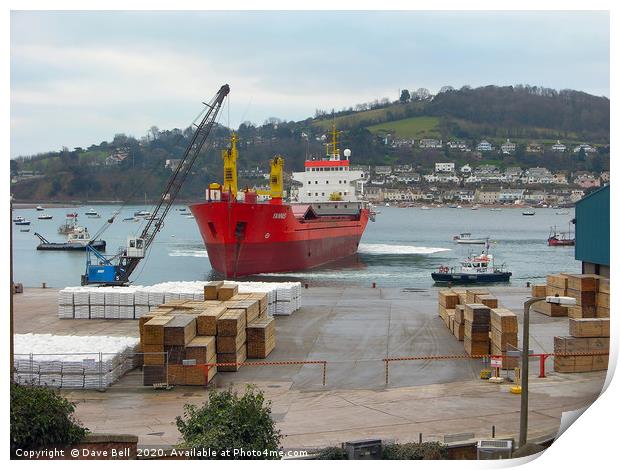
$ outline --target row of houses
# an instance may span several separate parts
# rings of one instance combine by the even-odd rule
[[[573,204],[582,198],[585,194],[584,190],[580,189],[558,192],[549,192],[537,190],[529,191],[524,188],[513,189],[509,188],[467,190],[469,189],[443,190],[439,188],[433,187],[427,189],[364,187],[364,197],[372,203],[399,202],[453,203],[464,204],[509,205],[521,204],[542,205],[540,204],[557,205]]]
[[[445,147],[450,150],[464,152],[471,152],[474,150],[483,153],[497,151],[504,155],[508,155],[513,154],[519,145],[509,139],[497,146],[486,140],[479,141],[474,146],[470,146],[466,141],[449,141],[444,144],[442,139],[425,138],[417,140],[417,147],[421,149],[441,149]],[[393,138],[389,133],[382,138],[384,145],[394,148],[408,147],[411,148],[416,146],[416,139],[405,139]],[[587,143],[582,143],[573,147],[572,150],[575,154],[582,150],[587,154],[596,153],[597,148]],[[543,153],[545,149],[545,145],[535,142],[529,142],[526,146],[526,152],[531,153]],[[553,152],[564,153],[569,148],[558,140],[549,148]]]

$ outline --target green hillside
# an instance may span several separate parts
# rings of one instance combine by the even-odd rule
[[[436,138],[441,137],[439,126],[440,119],[436,117],[426,116],[421,116],[392,121],[366,127],[371,133],[381,135],[390,134],[394,137],[407,139]]]

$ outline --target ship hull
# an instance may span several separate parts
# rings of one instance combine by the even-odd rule
[[[263,273],[300,271],[319,266],[355,254],[367,223],[369,214],[367,209],[362,209],[355,215],[316,217],[307,220],[294,213],[292,206],[285,204],[228,202],[214,201],[191,205],[190,209],[195,218],[207,250],[210,262],[214,269],[228,277],[239,277]]]
[[[489,283],[508,282],[512,274],[511,272],[488,273],[440,273],[434,272],[430,274],[432,278],[436,283],[471,284],[480,284]]]

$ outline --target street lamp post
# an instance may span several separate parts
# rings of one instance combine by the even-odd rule
[[[553,304],[562,305],[575,305],[577,300],[571,297],[557,296],[549,296],[545,297],[532,297],[524,302],[523,332],[521,361],[521,402],[520,419],[519,442],[519,448],[522,448],[527,442],[528,413],[529,357],[529,315],[530,307],[535,303],[542,301]]]

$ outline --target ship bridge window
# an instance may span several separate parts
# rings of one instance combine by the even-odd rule
[[[322,196],[325,196],[325,193],[323,191]]]
[[[330,181],[326,180],[326,184],[329,184],[329,182]]]

